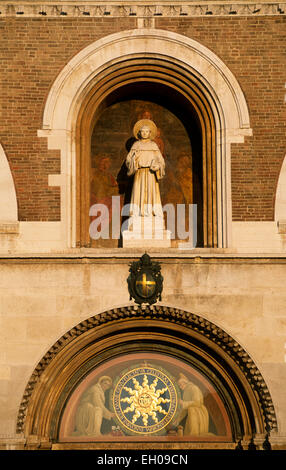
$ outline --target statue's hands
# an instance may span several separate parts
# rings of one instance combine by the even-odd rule
[[[151,163],[151,167],[150,165],[151,170],[155,172],[159,170],[159,166],[153,163]]]
[[[154,160],[152,160],[150,165],[150,169],[155,172],[159,170],[159,166],[157,162]]]

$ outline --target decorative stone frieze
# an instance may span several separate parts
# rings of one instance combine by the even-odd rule
[[[18,2],[2,2],[0,8],[0,17],[7,17],[11,16],[20,18],[23,17],[59,17],[63,18],[68,17],[128,17],[132,16],[140,18],[161,17],[167,17],[228,16],[262,16],[285,15],[286,9],[286,3],[270,2],[255,3],[247,1],[230,3],[226,1],[213,3],[204,1],[198,2],[184,2],[176,1],[170,2],[163,1],[153,4],[148,1],[140,1],[135,2],[110,1],[107,5],[106,2],[89,2],[86,4],[80,1],[68,2],[26,2],[22,4]]]
[[[0,222],[0,234],[19,234],[19,222]]]
[[[279,234],[286,234],[286,220],[279,220],[277,224],[278,226],[278,230]]]

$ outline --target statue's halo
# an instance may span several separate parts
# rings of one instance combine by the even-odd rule
[[[151,140],[155,139],[155,138],[157,135],[157,127],[155,123],[151,120],[147,119],[142,119],[138,121],[137,121],[133,128],[133,133],[136,139],[138,139],[138,134],[141,128],[145,126],[149,128],[151,132],[150,136]]]

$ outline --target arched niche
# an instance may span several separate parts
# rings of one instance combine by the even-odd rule
[[[131,178],[126,177],[126,168],[124,162],[131,145],[135,141],[132,131],[134,123],[147,113],[156,123],[160,132],[158,143],[164,156],[166,167],[166,173],[160,184],[162,205],[172,204],[175,209],[177,204],[197,204],[197,232],[198,246],[216,246],[217,235],[215,190],[203,192],[203,188],[212,187],[216,188],[216,183],[212,186],[211,181],[216,179],[215,162],[207,169],[206,135],[209,135],[209,143],[214,137],[212,130],[215,126],[205,122],[202,116],[198,114],[191,100],[187,99],[180,91],[170,85],[167,80],[155,79],[156,74],[152,62],[147,67],[145,58],[140,67],[141,71],[137,71],[140,61],[136,61],[134,72],[126,82],[122,79],[118,88],[112,91],[98,104],[90,97],[87,108],[83,112],[77,131],[78,155],[83,155],[76,185],[82,189],[83,194],[78,215],[78,245],[91,245],[88,230],[90,222],[88,211],[95,198],[90,197],[90,171],[99,173],[95,179],[100,201],[105,186],[107,195],[110,191],[107,174],[115,181],[120,181],[114,188],[114,195],[120,195],[122,205],[129,203],[132,185]],[[179,181],[185,167],[181,161],[188,160],[192,176],[190,179],[184,178],[184,194]],[[111,170],[106,173],[99,171],[100,157],[111,164]],[[121,245],[110,237],[108,241],[95,242],[103,246],[108,243],[114,246]],[[184,167],[178,172],[180,164]],[[146,76],[149,69],[150,79]]]
[[[72,412],[73,396],[88,381],[98,374],[105,375],[110,372],[112,364],[116,362],[118,368],[126,355],[138,362],[143,361],[144,355],[147,361],[165,360],[164,368],[181,367],[201,386],[215,391],[217,407],[221,410],[220,430],[216,439],[212,436],[196,437],[209,449],[215,440],[217,447],[223,448],[226,442],[234,449],[241,444],[248,445],[259,436],[261,445],[277,425],[274,407],[266,384],[256,365],[239,344],[218,326],[199,316],[188,312],[162,305],[143,308],[131,305],[111,310],[87,319],[69,331],[47,352],[34,371],[26,388],[19,411],[17,428],[17,432],[24,432],[27,448],[44,445],[53,448],[73,448],[71,441],[78,445],[77,439],[65,439],[66,422]],[[91,438],[81,443],[79,447],[83,449],[93,445],[103,448],[106,444],[104,438],[100,440]],[[196,439],[176,437],[176,445],[180,448],[192,447]],[[152,439],[152,435],[147,444],[154,448],[162,444],[164,440]],[[129,448],[140,448],[139,437],[135,441],[129,438],[128,443]],[[121,443],[109,441],[109,446],[119,448]],[[173,369],[172,375],[180,369]]]
[[[122,94],[123,88],[136,82],[159,86],[161,91],[167,86],[172,97],[176,93],[180,96],[185,108],[193,109],[201,129],[202,141],[203,197],[203,246],[218,247],[231,247],[231,195],[230,172],[231,143],[243,142],[245,136],[251,134],[247,105],[242,91],[237,81],[229,69],[214,53],[197,42],[184,36],[161,30],[143,29],[121,32],[104,38],[90,45],[74,57],[61,72],[52,87],[46,103],[43,121],[43,129],[39,131],[39,136],[48,137],[50,147],[60,149],[62,157],[62,176],[60,180],[62,208],[62,221],[65,227],[66,246],[87,245],[88,221],[87,215],[88,191],[87,186],[90,155],[90,138],[94,123],[109,99],[114,98],[114,93]]]

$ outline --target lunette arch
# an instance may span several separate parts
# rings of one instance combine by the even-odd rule
[[[270,432],[278,427],[273,403],[265,381],[254,362],[238,343],[219,327],[200,316],[178,309],[158,304],[151,307],[142,308],[132,305],[111,310],[87,319],[68,331],[44,356],[34,371],[26,388],[19,411],[17,428],[17,432],[23,432],[27,440],[32,436],[39,442],[49,442],[51,446],[58,441],[58,433],[61,415],[69,395],[79,381],[104,360],[125,352],[144,351],[144,350],[165,352],[188,361],[204,373],[210,373],[214,384],[223,397],[232,425],[233,442],[237,443],[241,440],[249,440],[257,435],[267,437]]]

